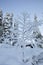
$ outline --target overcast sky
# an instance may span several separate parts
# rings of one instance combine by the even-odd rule
[[[13,12],[16,14],[20,14],[18,13],[25,11],[26,12],[27,11],[33,16],[35,12],[38,16],[38,17],[42,18],[40,17],[43,16],[42,14],[43,12],[43,0],[0,0],[0,8],[2,8],[3,12],[8,12],[6,11]]]

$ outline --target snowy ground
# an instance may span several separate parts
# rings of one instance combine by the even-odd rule
[[[33,65],[31,64],[32,62],[32,57],[35,56],[39,55],[39,53],[43,52],[43,49],[37,48],[24,48],[26,47],[22,48],[20,46],[16,46],[12,47],[14,46],[9,46],[8,44],[8,47],[5,43],[5,45],[1,45],[0,48],[0,65]],[[24,62],[23,60],[24,58]],[[23,53],[24,53],[24,54],[23,55]]]

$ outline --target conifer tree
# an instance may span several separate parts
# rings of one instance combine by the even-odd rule
[[[11,44],[11,42],[9,41],[11,41],[12,29],[12,22],[13,24],[12,19],[13,15],[9,13],[6,13],[6,16],[4,18],[4,24],[3,22],[4,28],[4,33],[5,41],[3,42]]]
[[[0,43],[2,43],[4,41],[3,36],[3,13],[1,9],[0,10]]]

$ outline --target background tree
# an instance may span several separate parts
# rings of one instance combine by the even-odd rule
[[[42,48],[43,39],[43,35],[42,37],[41,33],[39,29],[39,26],[36,14],[34,17],[34,21],[33,30],[33,39],[35,40],[35,44],[38,46],[41,46]]]
[[[13,41],[12,44],[13,46],[18,43],[18,23],[17,19],[14,20],[13,29],[13,38],[12,36]]]

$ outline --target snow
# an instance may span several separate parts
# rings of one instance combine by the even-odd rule
[[[43,49],[39,48],[31,48],[27,47],[21,48],[22,47],[15,45],[17,46],[11,46],[6,44],[2,44],[1,46],[0,44],[0,65],[33,65],[31,64],[33,60],[32,59],[33,56],[38,56],[42,51],[43,53]],[[23,55],[24,52],[24,57]],[[24,62],[23,60],[24,58]],[[43,54],[42,53],[42,55],[43,55]]]
[[[9,48],[1,46],[0,51],[0,65],[15,65],[13,64],[18,65],[16,64],[20,65],[19,61],[20,62],[19,58],[20,56],[19,54],[21,52],[18,50],[17,52],[17,48],[15,47],[16,48],[12,47],[7,47]],[[18,51],[20,52],[18,53],[17,54]],[[18,56],[19,56],[19,57],[18,57]]]

